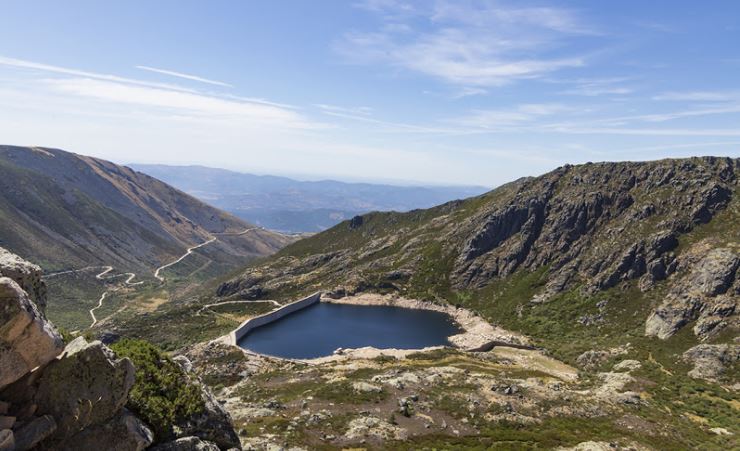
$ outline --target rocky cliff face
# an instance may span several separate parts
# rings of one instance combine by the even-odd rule
[[[34,301],[43,305],[45,291],[39,268],[0,248],[0,450],[21,451],[32,449],[48,450],[111,449],[123,451],[144,449],[153,443],[154,437],[147,425],[124,407],[135,380],[134,366],[129,359],[120,359],[108,348],[99,341],[88,342],[81,336],[65,346],[58,332]],[[209,425],[220,430],[214,437],[228,436],[230,425],[222,410],[210,408],[192,420],[194,425]],[[209,415],[212,411],[223,415],[214,419]],[[219,447],[204,441],[209,446]],[[236,436],[230,428],[231,436]]]
[[[320,289],[349,293],[366,290],[391,291],[453,302],[479,294],[489,303],[505,302],[485,290],[531,274],[543,275],[529,298],[530,305],[541,304],[566,293],[583,297],[634,286],[643,293],[663,297],[645,320],[645,334],[666,338],[693,321],[695,334],[702,340],[730,327],[737,327],[738,295],[737,267],[740,256],[740,201],[738,182],[740,159],[708,157],[640,163],[604,163],[562,167],[541,177],[519,180],[479,197],[405,214],[369,214],[292,245],[264,263],[246,269],[241,276],[223,284],[217,292],[220,297],[267,298]]]

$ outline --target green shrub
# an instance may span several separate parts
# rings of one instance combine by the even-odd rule
[[[129,395],[128,407],[153,428],[155,435],[155,442],[161,442],[174,438],[173,425],[182,423],[192,416],[203,412],[205,407],[201,394],[201,389],[197,383],[190,379],[180,366],[155,346],[143,340],[124,339],[110,346],[119,356],[131,359],[136,369],[136,381]]]

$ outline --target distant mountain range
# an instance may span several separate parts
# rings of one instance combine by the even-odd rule
[[[291,240],[286,236],[260,229],[153,178],[107,161],[49,148],[0,146],[0,246],[38,263],[47,271],[84,267],[94,265],[112,265],[117,271],[126,270],[152,274],[151,270],[183,254],[187,248],[205,242],[220,233],[220,239],[203,252],[211,251],[215,258],[232,264],[243,263],[247,259],[272,253]],[[252,232],[242,235],[236,234],[251,228]]]
[[[330,180],[314,181],[300,181],[284,177],[255,175],[199,166],[179,166],[131,164],[130,167],[164,181],[200,199],[252,223],[277,231],[293,233],[322,231],[356,215],[374,211],[397,211],[401,212],[422,208],[427,208],[452,200],[470,197],[486,192],[489,188],[477,186],[400,186],[364,183],[350,183]]]

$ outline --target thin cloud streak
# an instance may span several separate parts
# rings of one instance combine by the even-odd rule
[[[233,119],[297,129],[313,129],[324,128],[322,124],[313,123],[293,111],[265,104],[249,102],[240,102],[202,94],[139,86],[103,80],[95,80],[83,78],[47,79],[46,84],[55,91],[65,94],[95,99],[107,103],[129,104],[151,109],[178,113],[185,117],[195,115],[199,117],[215,119]]]
[[[145,81],[112,75],[62,67],[24,60],[11,58],[0,56],[0,65],[20,69],[28,69],[57,74],[81,77],[118,82],[158,88],[163,88],[187,92],[195,92],[192,90],[175,85]]]
[[[135,68],[142,70],[162,74],[184,79],[203,83],[213,85],[232,88],[233,85],[223,82],[209,79],[189,74],[146,66],[139,65]]]

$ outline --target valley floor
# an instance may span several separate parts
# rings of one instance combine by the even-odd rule
[[[348,350],[328,358],[297,362],[256,355],[216,339],[184,350],[205,383],[213,387],[234,421],[245,449],[428,449],[591,449],[596,450],[733,449],[739,445],[740,425],[735,421],[740,407],[735,396],[736,388],[695,380],[666,368],[663,364],[627,343],[607,350],[584,353],[576,367],[549,356],[544,351],[497,345],[486,352],[471,352],[450,348],[429,349],[422,352],[366,349]],[[343,302],[387,305],[387,296],[363,295]]]

